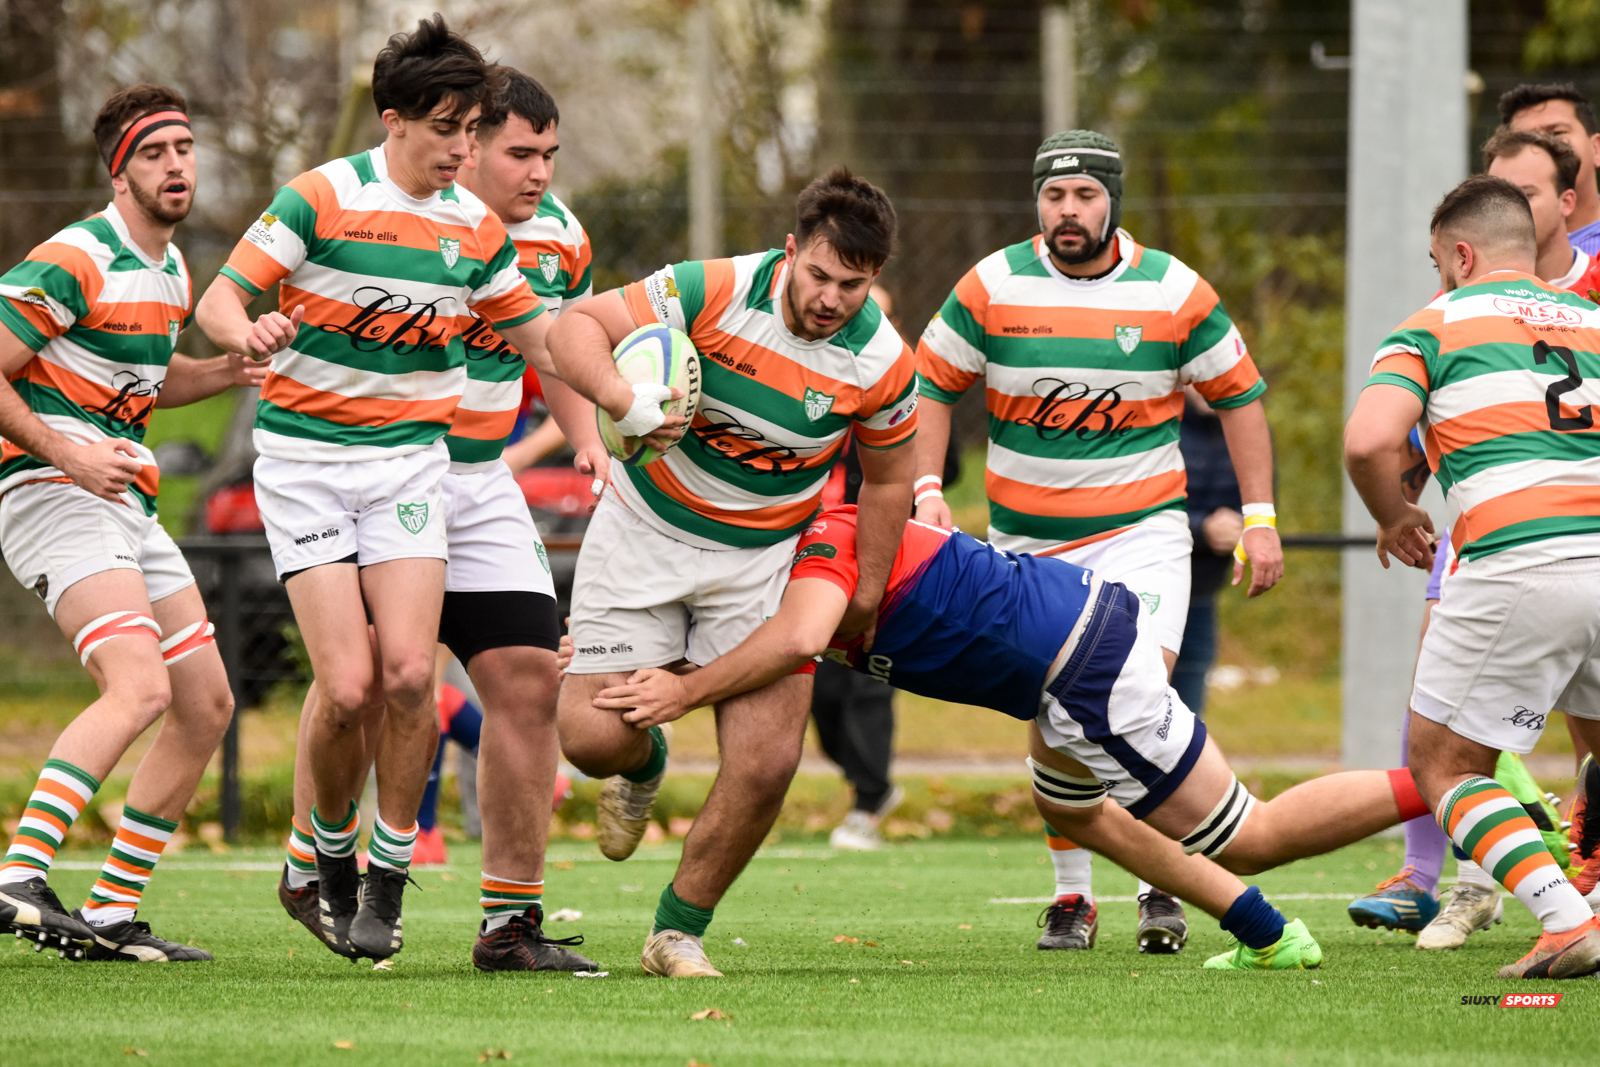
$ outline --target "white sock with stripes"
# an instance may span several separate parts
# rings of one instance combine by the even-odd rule
[[[408,869],[411,861],[418,828],[414,819],[408,829],[398,830],[387,824],[380,814],[374,820],[374,829],[368,845],[369,865],[403,871]]]

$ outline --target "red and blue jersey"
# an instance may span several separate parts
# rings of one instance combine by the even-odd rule
[[[907,523],[880,609],[873,648],[863,653],[861,638],[835,639],[829,656],[905,690],[945,700],[987,707],[1023,720],[1034,720],[1050,669],[1088,602],[1090,572],[1059,559],[1006,552],[962,533],[913,521]],[[801,535],[790,579],[824,578],[852,597],[860,575],[856,553],[856,506],[848,505],[824,511]]]

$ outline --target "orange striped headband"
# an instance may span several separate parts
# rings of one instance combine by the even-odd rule
[[[170,126],[179,125],[190,129],[189,119],[182,111],[169,110],[149,114],[133,122],[122,134],[108,164],[111,176],[116,177],[125,167],[128,160],[144,139],[157,130]]]

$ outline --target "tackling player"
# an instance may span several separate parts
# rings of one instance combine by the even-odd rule
[[[859,578],[855,508],[847,505],[824,512],[803,534],[778,612],[733,652],[688,675],[646,669],[597,694],[596,703],[638,726],[654,725],[782,676],[820,653],[916,694],[990,708],[1029,722],[1034,799],[1045,818],[1149,881],[1206,909],[1242,944],[1205,964],[1212,969],[1281,969],[1319,966],[1322,952],[1301,921],[1290,922],[1229,872],[1252,873],[1348,844],[1426,809],[1406,771],[1354,771],[1314,779],[1260,804],[1240,784],[1204,727],[1169,686],[1156,634],[1139,624],[1140,600],[1127,588],[1060,559],[1010,553],[961,533],[916,522],[907,525],[878,617],[874,644],[836,633]],[[1193,856],[1209,856],[1226,871]]]
[[[452,464],[442,483],[448,556],[439,638],[464,665],[483,704],[483,727],[478,748],[484,849],[480,902],[484,915],[472,957],[479,970],[585,970],[595,965],[582,956],[543,934],[543,865],[551,808],[541,798],[552,794],[557,773],[556,697],[560,682],[554,663],[559,626],[548,559],[523,497],[502,457],[517,415],[526,363],[518,351],[482,319],[475,319],[464,335],[467,383],[446,441]],[[518,250],[518,268],[552,314],[589,294],[587,237],[568,210],[548,192],[559,138],[557,105],[537,81],[510,68],[499,68],[498,86],[477,125],[475,152],[458,179],[504,223]],[[297,776],[297,834],[292,838],[279,896],[288,913],[322,936],[308,816],[312,799],[308,773]],[[593,428],[591,409],[575,420],[590,441],[577,460],[581,469],[603,471],[608,460]],[[589,406],[557,380],[546,388],[551,404]],[[383,700],[375,696],[363,728],[367,739],[378,736]]]
[[[173,233],[193,205],[196,172],[193,136],[182,95],[164,86],[138,85],[113,94],[94,119],[94,136],[115,193],[107,208],[53,235],[0,280],[0,470],[0,550],[16,579],[39,596],[101,691],[99,695],[57,739],[0,866],[0,925],[44,942],[88,941],[89,960],[211,960],[208,952],[163,939],[135,920],[142,893],[232,716],[233,700],[202,600],[185,559],[156,517],[159,470],[143,440],[154,408],[186,405],[237,385],[258,384],[262,372],[236,355],[196,361],[173,351],[191,317],[192,283]],[[82,908],[69,914],[45,881],[57,848],[126,749],[159,717],[161,729],[133,774],[110,855]]]
[[[553,328],[550,348],[563,377],[618,418],[622,433],[679,432],[662,421],[662,386],[628,386],[615,371],[611,349],[641,324],[661,322],[686,332],[699,350],[703,398],[678,448],[645,467],[624,466],[595,510],[577,563],[570,628],[577,652],[560,692],[560,731],[565,757],[586,774],[610,778],[599,800],[599,843],[604,854],[619,861],[632,853],[643,833],[666,768],[666,741],[660,729],[637,729],[591,702],[594,694],[640,668],[709,662],[733,648],[776,609],[795,542],[817,509],[821,491],[849,433],[855,433],[864,479],[860,492],[862,579],[849,608],[846,628],[868,636],[910,506],[917,395],[912,353],[869,296],[869,287],[892,252],[896,217],[884,192],[838,167],[800,192],[795,230],[782,249],[729,259],[682,263],[579,305]],[[676,877],[664,890],[642,958],[646,971],[667,976],[716,976],[700,940],[718,902],[769,832],[798,763],[810,701],[810,676],[783,676],[717,705],[720,771],[685,843]]]
[[[471,153],[481,105],[494,88],[494,73],[477,50],[435,14],[412,33],[393,35],[374,63],[373,96],[388,135],[380,147],[303,173],[283,188],[238,245],[197,309],[202,327],[222,346],[260,352],[264,342],[285,346],[266,381],[257,410],[255,488],[277,571],[287,590],[318,683],[305,741],[315,794],[311,823],[325,933],[348,953],[386,959],[401,948],[401,901],[416,831],[415,818],[438,739],[434,692],[434,655],[447,579],[447,499],[443,485],[453,460],[445,441],[468,383],[463,335],[477,313],[533,364],[549,369],[543,343],[550,319],[516,267],[516,250],[497,216],[454,180]],[[386,717],[378,755],[378,811],[364,880],[356,867],[356,795],[371,756],[362,709],[373,686],[381,687]],[[248,304],[276,283],[282,309],[251,322]],[[525,615],[508,621],[536,649]],[[377,652],[365,639],[370,611]],[[533,536],[525,509],[519,532]]]
[[[1073,130],[1052,135],[1038,148],[1033,169],[1040,235],[994,253],[967,272],[925,331],[917,350],[925,426],[918,445],[917,518],[941,526],[952,522],[939,488],[953,404],[981,377],[986,378],[990,434],[986,474],[992,543],[1011,551],[1055,555],[1124,584],[1138,596],[1159,638],[1169,674],[1180,650],[1190,595],[1192,539],[1185,509],[1185,473],[1178,438],[1186,384],[1194,386],[1220,418],[1242,496],[1245,528],[1236,556],[1234,584],[1240,581],[1246,551],[1253,569],[1250,597],[1266,591],[1282,576],[1282,552],[1274,526],[1271,443],[1260,397],[1266,387],[1211,285],[1171,255],[1141,246],[1120,225],[1123,178],[1117,144],[1092,130]],[[1056,874],[1056,901],[1048,910],[1040,949],[1088,949],[1098,934],[1088,852],[1046,827]],[[1187,923],[1177,902],[1141,883],[1138,942],[1141,952],[1178,952],[1186,939]]]
[[[1431,565],[1431,519],[1399,490],[1401,449],[1411,428],[1423,419],[1429,463],[1444,489],[1458,564],[1432,614],[1417,665],[1409,730],[1409,762],[1417,783],[1451,840],[1533,912],[1545,930],[1532,951],[1500,972],[1503,977],[1576,977],[1600,969],[1600,922],[1551,856],[1527,812],[1493,775],[1499,751],[1530,752],[1543,730],[1547,708],[1561,708],[1591,747],[1600,739],[1600,620],[1593,607],[1600,590],[1600,485],[1591,401],[1600,401],[1590,382],[1600,373],[1600,309],[1534,276],[1537,248],[1533,218],[1524,193],[1503,179],[1480,174],[1448,193],[1435,210],[1429,233],[1444,292],[1390,335],[1374,358],[1373,373],[1346,426],[1345,455],[1350,477],[1379,526],[1376,551],[1386,567],[1390,553],[1406,565]]]

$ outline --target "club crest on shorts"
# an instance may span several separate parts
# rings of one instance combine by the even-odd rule
[[[553,283],[559,271],[560,261],[559,253],[539,253],[537,259],[540,272],[547,283]]]
[[[1137,594],[1151,614],[1155,613],[1159,607],[1161,600],[1161,594],[1144,592]]]
[[[1125,355],[1131,355],[1135,348],[1141,343],[1143,326],[1127,326],[1115,325],[1114,329],[1115,339],[1119,347]]]
[[[419,534],[427,524],[429,516],[429,505],[425,502],[412,504],[404,503],[397,503],[397,512],[400,523],[406,530],[414,535]]]
[[[808,386],[803,399],[806,414],[809,420],[816,421],[823,417],[830,411],[835,399],[833,395],[824,394]]]
[[[438,238],[439,248],[447,270],[453,268],[460,258],[460,239]]]

